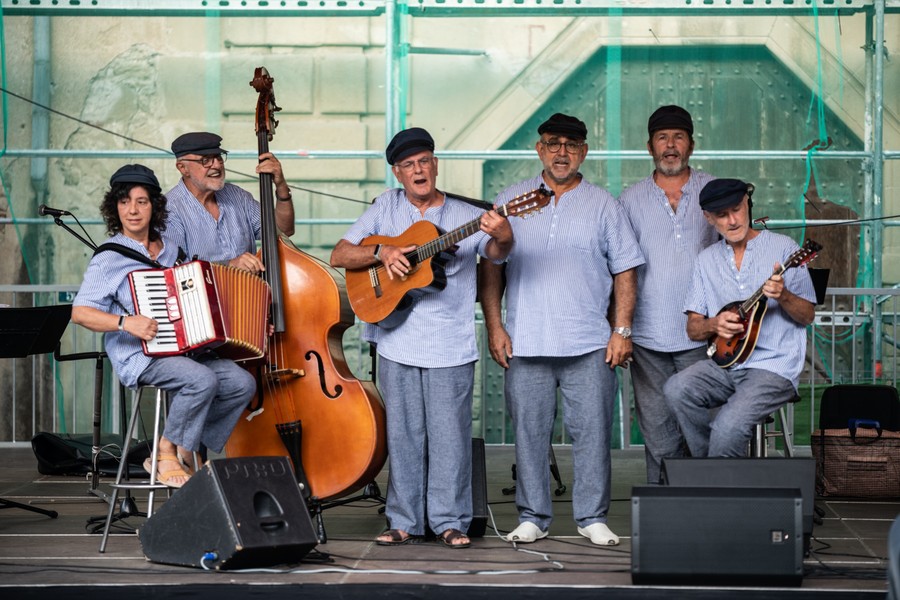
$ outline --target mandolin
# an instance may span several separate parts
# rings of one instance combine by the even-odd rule
[[[426,220],[415,223],[398,237],[370,236],[361,241],[361,246],[388,245],[401,247],[415,245],[415,249],[405,254],[411,269],[404,277],[389,278],[383,264],[379,263],[363,269],[347,269],[346,274],[346,284],[348,297],[351,307],[360,320],[370,323],[377,323],[384,327],[395,327],[403,321],[417,298],[425,294],[443,290],[446,286],[445,266],[450,257],[448,251],[460,241],[480,231],[480,217],[444,234],[437,226]],[[549,204],[552,192],[542,187],[522,195],[495,209],[497,213],[505,217],[516,216],[522,217],[541,209]]]
[[[707,351],[708,356],[720,367],[726,368],[738,363],[743,363],[749,358],[755,348],[763,318],[767,309],[767,299],[763,293],[764,284],[756,292],[743,302],[738,301],[730,303],[721,309],[718,314],[728,311],[737,313],[744,331],[728,339],[717,336],[710,339]],[[789,269],[806,264],[815,258],[823,246],[808,238],[803,246],[791,255],[788,259],[773,275],[780,275]]]

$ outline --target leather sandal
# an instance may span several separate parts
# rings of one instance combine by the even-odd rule
[[[160,454],[157,460],[158,464],[157,481],[162,484],[174,488],[181,488],[191,476],[181,466],[178,456],[174,454]],[[174,462],[180,465],[178,469],[171,469],[163,471],[158,467],[165,462]],[[152,475],[152,457],[148,457],[143,464],[144,470]],[[186,481],[174,481],[179,477],[184,478]]]
[[[441,541],[445,546],[454,549],[470,548],[471,542],[468,536],[458,529],[450,528],[452,529],[445,530],[440,536]],[[464,542],[458,543],[453,543],[459,540],[465,540]]]
[[[401,530],[395,529],[388,529],[380,534],[375,540],[376,544],[384,546],[395,546],[404,545],[410,543],[417,543],[421,540],[421,536],[415,536]],[[379,539],[383,536],[389,536],[391,540],[385,540]]]

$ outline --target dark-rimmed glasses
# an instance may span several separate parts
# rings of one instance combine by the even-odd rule
[[[205,155],[198,159],[184,158],[177,159],[181,161],[194,162],[198,163],[204,168],[208,168],[213,165],[215,161],[220,160],[224,164],[227,158],[227,153],[221,153],[223,154],[209,155]]]
[[[568,141],[564,143],[556,140],[548,141],[540,140],[540,142],[549,152],[554,153],[558,152],[560,148],[564,146],[567,153],[574,154],[578,152],[584,146],[584,142],[578,142]]]

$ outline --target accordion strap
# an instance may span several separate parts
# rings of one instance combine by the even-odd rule
[[[94,252],[94,256],[104,251],[114,251],[132,259],[145,264],[154,268],[166,268],[157,261],[150,258],[133,249],[121,244],[113,242],[107,242],[99,246]],[[186,256],[183,249],[179,246],[178,259],[179,264]]]

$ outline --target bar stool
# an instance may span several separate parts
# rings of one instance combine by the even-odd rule
[[[777,410],[778,418],[781,429],[769,429],[769,425],[775,423],[775,417],[771,415],[754,426],[754,430],[750,442],[750,457],[763,458],[768,457],[768,439],[774,437],[782,437],[785,457],[790,458],[794,456],[793,429],[790,425],[793,419],[789,421],[787,415],[787,407],[801,401],[800,396],[796,395]]]
[[[168,486],[157,482],[158,449],[160,436],[160,422],[166,411],[167,395],[163,389],[156,389],[155,400],[155,409],[153,439],[151,456],[152,470],[149,483],[128,481],[123,476],[128,466],[128,453],[137,429],[137,423],[139,418],[143,387],[140,387],[133,392],[132,403],[132,412],[125,438],[115,482],[110,485],[112,489],[109,505],[109,510],[103,531],[99,552],[104,553],[108,542],[109,532],[118,499],[119,490],[148,490],[149,494],[147,513],[147,518],[152,516],[155,494],[156,490],[169,490]]]

